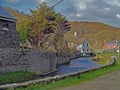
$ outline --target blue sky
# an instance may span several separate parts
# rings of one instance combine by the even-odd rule
[[[66,16],[68,20],[77,21],[89,21],[100,22],[108,24],[114,26],[120,27],[120,0],[62,0],[64,1],[59,4],[59,5],[55,7],[55,9],[57,12],[61,12],[64,16]],[[0,0],[0,5],[5,6],[12,7],[10,8],[16,9],[20,11],[24,11],[22,12],[30,14],[29,13],[29,9],[35,9],[41,2],[45,1],[47,2],[49,6],[51,6],[58,2],[60,0]]]

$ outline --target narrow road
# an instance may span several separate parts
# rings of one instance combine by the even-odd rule
[[[99,64],[93,61],[92,61],[90,57],[86,58],[79,58],[71,60],[69,64],[61,65],[57,68],[61,74],[66,74],[75,72],[79,71],[86,70],[93,68],[95,68],[101,66]]]
[[[111,73],[100,77],[94,80],[81,84],[77,85],[64,88],[58,90],[120,90],[120,71],[116,71],[116,72]]]

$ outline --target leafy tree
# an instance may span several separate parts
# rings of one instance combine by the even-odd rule
[[[53,8],[47,6],[47,5],[45,2],[41,4],[40,5],[37,9],[38,10],[31,10],[32,16],[30,17],[32,17],[27,24],[28,25],[26,25],[29,32],[30,33],[28,39],[32,46],[39,47],[42,45],[42,42],[46,34],[48,34],[53,33],[55,29],[55,24],[54,26],[55,22],[55,13]]]
[[[65,31],[66,32],[70,30],[69,24],[65,17],[59,13],[56,14],[56,19],[57,25],[54,38],[55,46],[56,49],[59,55],[60,54],[61,55],[62,54],[66,55],[64,54],[69,54],[68,51],[69,53],[68,44],[67,42],[64,38]]]
[[[40,4],[38,8],[37,6],[37,10],[30,10],[31,12],[31,16],[29,16],[28,20],[19,27],[21,34],[20,33],[21,37],[21,40],[24,41],[25,41],[25,37],[28,40],[33,47],[42,47],[45,42],[47,41],[51,41],[53,46],[57,48],[53,48],[57,50],[61,48],[59,47],[58,49],[58,43],[60,47],[61,46],[63,45],[62,43],[66,44],[65,43],[66,41],[64,39],[64,33],[70,29],[68,22],[64,16],[59,13],[56,13],[53,8],[54,7],[48,7],[46,3],[44,2]],[[50,38],[51,36],[52,38],[52,39]]]

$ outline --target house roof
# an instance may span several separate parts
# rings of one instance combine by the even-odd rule
[[[117,44],[117,42],[115,41],[106,41],[105,44]]]
[[[11,15],[1,6],[0,7],[0,19],[9,21],[16,22],[16,19]]]
[[[120,41],[118,41],[119,46],[120,45]]]

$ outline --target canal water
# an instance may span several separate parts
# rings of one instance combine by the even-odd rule
[[[65,74],[72,73],[77,71],[81,71],[94,68],[97,67],[101,66],[96,62],[92,61],[90,57],[88,58],[79,58],[71,60],[69,64],[67,64],[61,65],[57,67],[58,71],[58,74]]]

